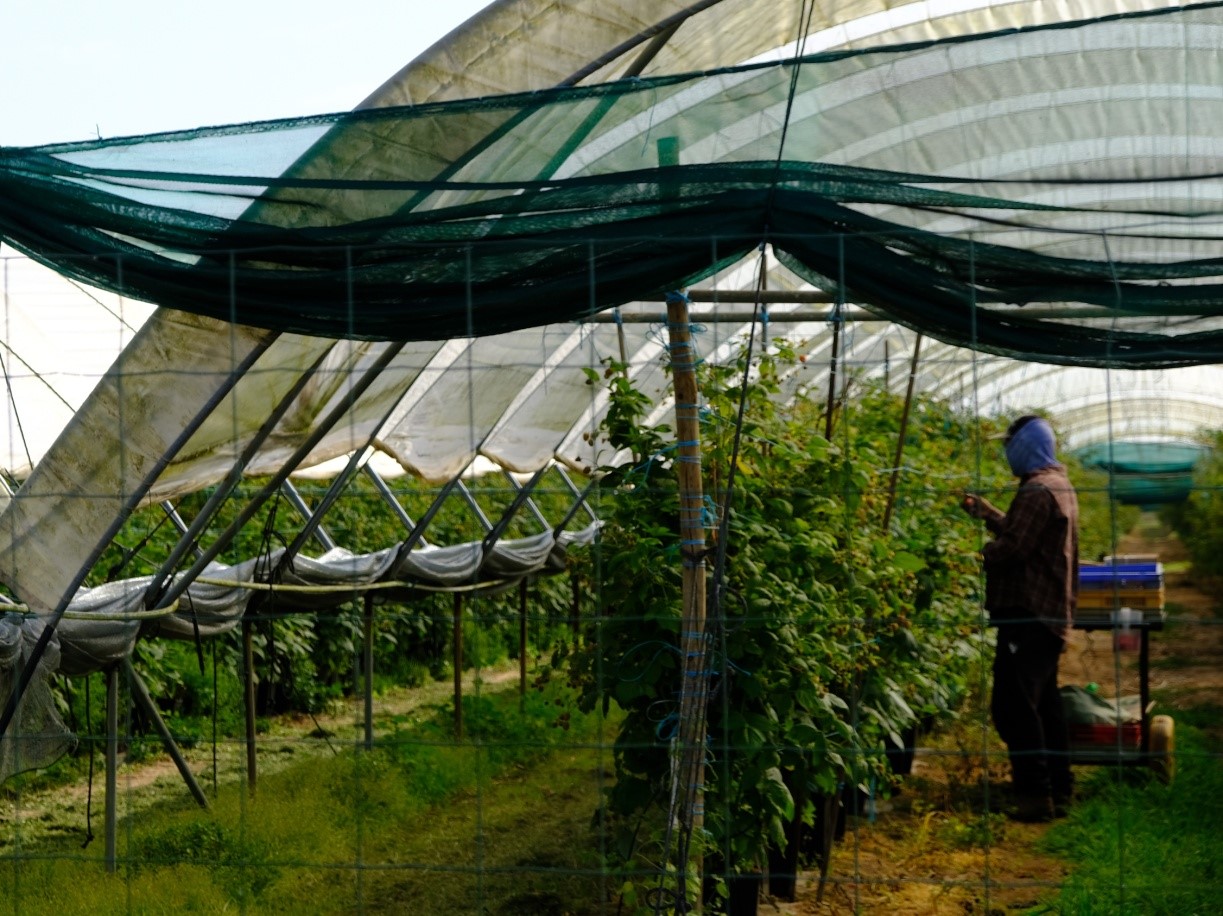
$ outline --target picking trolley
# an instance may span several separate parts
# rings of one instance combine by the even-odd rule
[[[1150,766],[1166,782],[1174,773],[1174,720],[1168,715],[1151,716],[1149,634],[1162,629],[1166,620],[1164,574],[1162,565],[1155,557],[1107,557],[1102,563],[1080,565],[1078,604],[1073,628],[1088,631],[1112,631],[1115,651],[1138,651],[1139,693],[1136,704],[1127,704],[1124,698],[1094,700],[1105,715],[1076,715],[1073,704],[1067,704],[1072,763],[1114,765],[1120,763]]]

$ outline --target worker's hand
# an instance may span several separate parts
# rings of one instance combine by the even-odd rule
[[[984,517],[987,503],[980,497],[975,494],[967,493],[964,496],[960,504],[962,509],[971,517],[980,519]]]

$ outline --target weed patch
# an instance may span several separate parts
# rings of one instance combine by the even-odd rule
[[[1217,890],[1223,880],[1223,832],[1218,828],[1223,814],[1223,766],[1216,747],[1193,722],[1217,721],[1218,708],[1192,709],[1177,713],[1177,775],[1169,785],[1157,781],[1148,771],[1135,768],[1103,769],[1093,772],[1083,785],[1084,800],[1077,806],[1071,819],[1047,833],[1045,848],[1075,863],[1073,872],[1063,887],[1055,912],[1072,916],[1106,913],[1139,916],[1179,916],[1217,911]]]
[[[314,757],[260,778],[254,799],[239,784],[223,788],[207,814],[176,800],[131,818],[120,831],[119,874],[105,875],[97,847],[88,855],[39,852],[0,859],[0,892],[24,914],[167,912],[332,913],[357,910],[368,913],[549,913],[595,913],[609,897],[594,820],[611,755],[601,736],[607,727],[601,715],[571,710],[565,688],[553,685],[522,698],[511,692],[468,697],[464,705],[466,738],[453,738],[453,710],[446,704],[379,736],[373,750],[350,747],[330,757]]]

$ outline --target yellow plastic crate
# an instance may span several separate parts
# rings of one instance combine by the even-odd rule
[[[1127,607],[1138,609],[1162,609],[1165,602],[1165,591],[1162,585],[1157,588],[1139,589],[1122,588],[1118,589],[1101,589],[1079,590],[1077,606],[1084,609],[1105,609],[1109,610]]]

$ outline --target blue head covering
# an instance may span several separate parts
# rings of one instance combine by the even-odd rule
[[[1058,465],[1055,455],[1056,446],[1054,433],[1048,422],[1038,417],[1026,416],[1014,422],[1009,430],[1005,445],[1006,456],[1015,476],[1021,477],[1039,469]]]

